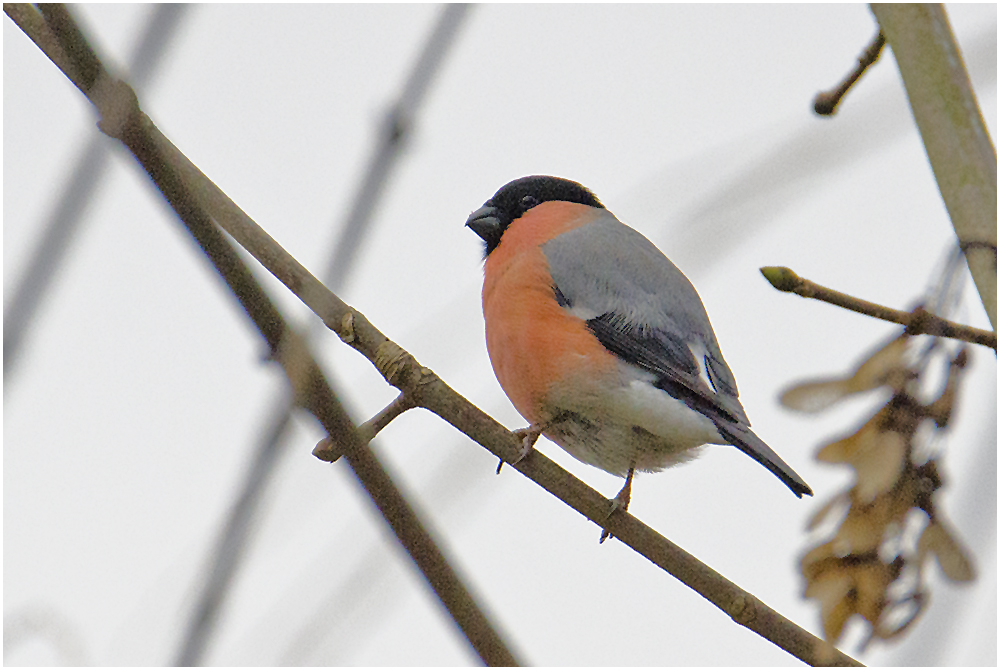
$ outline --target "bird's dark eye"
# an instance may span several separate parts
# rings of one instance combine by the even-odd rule
[[[520,203],[522,211],[526,211],[539,204],[539,200],[533,196],[527,195],[522,198]]]

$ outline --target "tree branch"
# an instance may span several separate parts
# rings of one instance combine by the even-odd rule
[[[415,127],[420,106],[469,8],[463,4],[446,4],[441,7],[440,15],[414,63],[399,96],[390,104],[375,141],[370,160],[344,220],[333,224],[339,231],[326,267],[321,277],[330,290],[337,290],[349,276],[363,239],[371,232],[372,215],[384,193],[394,168],[405,155],[404,148]],[[288,448],[288,429],[294,407],[285,388],[278,390],[259,440],[253,451],[245,477],[227,519],[221,529],[211,565],[207,569],[210,577],[205,580],[177,658],[177,666],[197,665],[211,639],[217,619],[251,534],[249,520],[256,511],[257,504],[274,475],[279,458]],[[330,462],[342,455],[341,449],[326,436],[318,453],[326,453]],[[304,334],[309,341],[326,330],[321,322],[313,320]],[[362,443],[367,444],[375,434],[365,435],[367,424],[360,427]]]
[[[366,444],[372,440],[375,436],[393,420],[407,410],[416,407],[412,400],[406,394],[400,393],[394,401],[384,408],[380,412],[357,428],[359,439]],[[341,447],[328,437],[321,440],[312,451],[313,455],[318,459],[332,463],[338,460],[343,454]]]
[[[858,59],[858,63],[853,71],[839,84],[831,90],[818,93],[814,99],[814,110],[816,114],[824,116],[831,116],[835,113],[838,106],[846,94],[872,64],[878,59],[885,44],[885,38],[880,30],[875,37]]]
[[[402,391],[413,404],[430,410],[500,458],[512,463],[520,455],[521,440],[465,399],[378,330],[365,317],[331,293],[179,152],[136,107],[135,121],[129,124],[125,139],[196,237],[207,236],[206,251],[215,249],[217,233],[209,224],[201,207],[346,342],[368,358],[390,384]],[[725,612],[730,618],[809,664],[859,665],[855,660],[835,649],[832,657],[819,653],[827,644],[784,617],[629,514],[618,512],[608,517],[610,501],[536,450],[511,466],[574,509],[671,574]],[[352,466],[365,459],[375,460],[371,452],[358,444],[358,433],[346,424],[347,416],[326,406],[340,407],[322,383],[322,374],[310,360],[309,410],[317,412],[332,436],[343,436],[347,441],[345,455]],[[228,259],[219,258],[219,267],[228,274],[230,261],[247,277],[231,284],[240,301],[259,294],[255,283],[250,295],[247,281],[253,281],[233,251],[224,245]],[[277,352],[282,325],[271,323],[277,316],[269,302],[259,326]],[[396,517],[379,504],[387,521],[394,525]],[[256,302],[248,299],[247,311],[256,316]],[[396,530],[402,541],[408,533]]]
[[[949,321],[926,311],[923,307],[918,307],[911,312],[900,311],[861,299],[823,286],[799,276],[787,267],[768,266],[759,269],[772,286],[780,291],[794,293],[803,297],[815,299],[882,320],[896,323],[905,326],[910,335],[925,334],[956,339],[997,349],[997,337],[995,333]]]
[[[54,282],[81,227],[84,213],[96,193],[110,162],[104,139],[95,133],[78,157],[68,179],[60,191],[51,198],[52,209],[40,226],[42,231],[37,243],[31,253],[26,268],[18,279],[9,299],[5,298],[3,320],[3,359],[5,388],[16,370],[22,344],[28,335],[35,316]],[[133,86],[140,91],[151,78],[188,5],[179,4],[160,4],[152,11],[127,68]]]
[[[188,189],[181,176],[161,155],[151,121],[139,108],[134,92],[122,81],[112,82],[63,5],[46,5],[45,18],[51,17],[56,38],[70,56],[80,79],[78,85],[102,113],[100,128],[130,149],[204,251],[269,344],[273,355],[286,373],[300,403],[320,421],[331,437],[343,446],[346,460],[380,512],[480,657],[488,665],[510,666],[518,664],[511,654],[375,456],[358,437],[352,421],[334,395],[304,341],[287,325],[247,268]],[[5,4],[5,11],[34,12],[30,7],[12,8]]]
[[[995,332],[997,299],[997,176],[996,151],[983,120],[960,53],[943,7],[939,4],[872,4],[871,8],[894,54],[909,100],[911,108],[942,196],[986,312]]]

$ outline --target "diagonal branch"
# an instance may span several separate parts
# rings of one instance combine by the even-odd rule
[[[906,327],[909,334],[914,335],[925,334],[956,339],[997,349],[997,337],[995,333],[950,321],[933,314],[920,307],[910,312],[898,310],[864,300],[823,286],[799,276],[793,271],[786,267],[769,266],[760,268],[762,274],[774,288],[780,291],[794,293],[803,297],[815,299],[879,319],[900,324]]]
[[[363,239],[370,229],[369,223],[414,126],[420,103],[457,32],[468,6],[460,4],[443,5],[440,16],[416,61],[398,100],[391,105],[365,174],[355,195],[348,215],[342,224],[323,278],[327,286],[336,291],[348,276]],[[177,665],[196,665],[203,656],[215,629],[215,623],[251,536],[249,523],[282,455],[288,448],[287,434],[295,407],[285,389],[279,389],[250,459],[249,469],[216,542],[210,566],[177,658]],[[308,340],[323,330],[321,323],[313,321],[305,333]],[[328,437],[324,441],[339,450]],[[367,444],[371,439],[363,436],[362,441]]]
[[[104,139],[94,134],[78,157],[68,179],[58,195],[53,198],[53,207],[45,222],[26,268],[17,282],[9,300],[5,301],[3,321],[3,348],[4,384],[6,385],[14,371],[36,313],[56,278],[80,229],[83,213],[102,183],[110,159]],[[152,10],[147,24],[127,67],[133,86],[140,91],[151,78],[187,7],[183,4],[158,4]]]
[[[875,3],[870,6],[893,52],[909,99],[910,106],[941,194],[986,312],[995,331],[997,299],[997,173],[996,151],[983,119],[959,49],[942,4],[881,4]]]
[[[186,186],[180,173],[162,157],[150,119],[140,111],[134,92],[121,81],[112,82],[63,5],[48,5],[43,12],[65,53],[70,54],[78,77],[74,81],[102,113],[100,128],[130,149],[201,247],[267,341],[273,354],[285,371],[301,405],[318,418],[330,436],[343,446],[347,462],[385,519],[483,661],[489,665],[515,666],[517,663],[409,505],[374,455],[359,438],[353,424],[327,383],[300,336],[286,326],[283,319],[239,257]],[[5,5],[5,12],[22,16],[35,11],[29,7]]]
[[[129,124],[130,132],[139,132],[141,143],[128,138],[142,156],[150,159],[151,174],[158,179],[169,178],[161,187],[168,199],[179,194],[192,197],[171,200],[186,223],[191,218],[193,233],[202,234],[201,207],[346,342],[368,358],[390,384],[403,392],[412,402],[435,413],[495,455],[511,463],[520,455],[520,439],[481,411],[380,332],[364,316],[341,301],[283,249],[189,161],[136,109],[138,122]],[[703,596],[737,622],[809,664],[859,665],[854,659],[834,649],[831,657],[821,652],[827,643],[790,621],[629,514],[619,512],[608,518],[609,501],[536,450],[512,466],[600,527],[609,529],[614,536]],[[357,434],[352,428],[345,455],[353,468],[355,460],[371,453],[356,444]],[[331,436],[339,435],[342,427],[335,420],[331,426]],[[313,368],[311,379],[322,379],[318,368]],[[102,128],[114,129],[114,124],[102,123]],[[313,398],[318,384],[312,382]],[[245,286],[236,286],[237,296]],[[181,184],[171,183],[177,177]]]

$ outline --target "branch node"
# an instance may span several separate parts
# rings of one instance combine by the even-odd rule
[[[960,240],[960,247],[963,253],[968,254],[968,250],[979,249],[985,249],[993,252],[994,258],[995,260],[997,253],[997,247],[996,243],[988,240]]]
[[[349,311],[342,317],[340,328],[334,328],[334,330],[344,343],[350,344],[355,341],[354,322],[353,312]]]
[[[728,615],[737,623],[745,627],[749,627],[755,620],[757,616],[757,602],[755,598],[747,592],[736,596],[728,605],[726,610]]]
[[[113,78],[102,72],[98,77],[94,85],[88,92],[88,96],[98,111],[100,118],[97,125],[101,132],[112,138],[122,140],[126,129],[133,125],[140,115],[140,110],[137,97],[131,86],[119,79]]]
[[[374,356],[374,364],[379,371],[391,385],[402,389],[402,381],[399,374],[405,371],[406,365],[412,358],[407,352],[390,340],[385,340],[377,349]]]

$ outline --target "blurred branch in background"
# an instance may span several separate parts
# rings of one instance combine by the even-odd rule
[[[913,116],[919,130],[938,185],[985,310],[995,331],[997,298],[997,173],[995,148],[986,128],[959,49],[942,5],[901,4],[897,5],[876,3],[870,6],[892,50],[905,86]]]
[[[46,293],[59,270],[79,229],[85,210],[102,183],[110,157],[105,138],[97,135],[91,138],[76,160],[62,191],[53,199],[54,209],[48,217],[36,247],[4,310],[3,356],[4,386],[15,369],[26,335]],[[159,4],[151,8],[149,17],[127,66],[128,74],[139,96],[146,92],[188,6],[184,4]]]
[[[420,105],[455,37],[469,6],[464,4],[443,5],[439,17],[414,64],[398,99],[389,106],[370,160],[345,221],[338,227],[339,233],[323,278],[326,285],[336,292],[348,277],[364,237],[370,229],[369,223],[415,124]],[[288,430],[295,404],[287,389],[282,387],[274,400],[265,426],[259,432],[261,440],[255,448],[247,473],[216,541],[190,621],[175,662],[182,666],[199,665],[203,659],[218,617],[249,540],[252,521],[260,500],[274,473],[287,444]],[[321,323],[311,321],[307,330],[307,341],[324,329]]]
[[[846,172],[860,169],[868,159],[908,136],[910,113],[895,103],[894,87],[884,85],[852,100],[852,114],[837,116],[836,124],[794,119],[782,120],[777,126],[756,130],[754,141],[742,140],[739,145],[707,150],[697,158],[678,161],[628,190],[627,195],[635,214],[664,224],[662,235],[668,236],[673,253],[685,258],[694,272],[706,273],[719,264],[728,251],[736,249],[780,219],[781,211],[822,195],[822,185]],[[979,89],[986,95],[996,90],[996,26],[986,26],[965,46]],[[683,204],[668,222],[663,221],[661,200],[668,196]],[[701,192],[688,176],[694,173],[724,176],[703,182],[711,187]],[[755,156],[734,172],[732,168],[734,154]],[[705,239],[713,239],[712,246],[703,244]],[[685,184],[685,190],[678,190],[677,184]]]
[[[389,481],[371,451],[358,445],[353,425],[347,430],[347,418],[322,380],[322,373],[311,360],[301,363],[307,348],[284,324],[232,249],[212,225],[208,214],[318,315],[345,341],[369,359],[389,383],[411,397],[414,403],[433,412],[502,459],[513,462],[519,454],[520,440],[445,384],[442,380],[377,330],[367,319],[328,290],[215,186],[168,141],[138,109],[134,96],[124,83],[99,80],[91,99],[102,114],[101,128],[129,146],[218,267],[268,339],[279,361],[285,366],[294,387],[312,391],[302,399],[332,435],[351,438],[344,455],[403,544],[485,661],[496,662],[502,652],[486,655],[477,642],[482,643],[484,631],[475,625],[485,620],[469,599],[465,605],[474,609],[454,609],[455,590],[461,586],[423,532],[412,511],[395,491],[388,492],[381,486]],[[625,512],[608,518],[609,501],[537,451],[511,466],[523,474],[671,574],[725,612],[730,618],[806,662],[816,663],[819,640]],[[67,38],[68,51],[83,61],[95,58],[77,42]],[[858,662],[833,649],[831,663],[855,666]],[[303,385],[296,370],[306,369],[309,385]],[[16,21],[35,40],[28,21]],[[78,85],[86,93],[91,93],[92,80]],[[74,69],[63,69],[77,83]],[[54,21],[56,34],[67,32]],[[39,35],[35,43],[45,44],[46,37]],[[59,64],[64,61],[58,53],[52,59]],[[440,571],[448,571],[442,584]],[[8,14],[18,13],[7,5]]]
[[[800,383],[782,393],[784,406],[813,414],[849,395],[889,386],[893,396],[850,435],[824,445],[816,456],[820,462],[847,464],[854,469],[854,484],[824,505],[810,521],[811,529],[821,524],[836,525],[834,534],[803,556],[800,568],[807,581],[805,596],[818,601],[826,642],[837,645],[849,620],[858,615],[870,624],[862,650],[874,639],[889,640],[905,632],[924,611],[929,598],[923,570],[932,555],[946,578],[956,583],[975,579],[975,565],[935,498],[945,481],[939,473],[940,448],[923,427],[932,422],[939,435],[949,424],[957,402],[959,381],[968,364],[968,351],[962,346],[950,352],[941,337],[955,338],[996,348],[996,334],[949,322],[933,313],[948,310],[958,298],[956,275],[965,276],[961,263],[952,262],[937,283],[927,311],[920,306],[909,315],[829,289],[800,278],[786,267],[760,268],[773,287],[907,326],[903,334],[871,354],[849,375]],[[996,325],[996,157],[944,10],[940,5],[875,5],[870,6],[895,54],[917,126],[963,252],[994,330]],[[934,354],[947,356],[946,382],[939,394],[928,401],[922,399],[930,360]],[[913,336],[924,332],[936,337],[917,355]],[[874,56],[882,48],[877,39],[868,54]]]
[[[53,59],[99,110],[101,131],[122,141],[131,150],[230,287],[269,344],[273,356],[282,366],[300,404],[316,416],[328,433],[346,445],[345,458],[374,503],[484,663],[491,665],[517,665],[515,660],[450,565],[370,449],[359,440],[353,425],[309,353],[305,341],[288,327],[237,254],[223,236],[164,152],[171,148],[140,109],[134,93],[124,82],[111,79],[63,5],[43,5],[44,23],[29,5],[4,5],[5,12],[34,40],[51,53],[61,45],[63,53]]]

